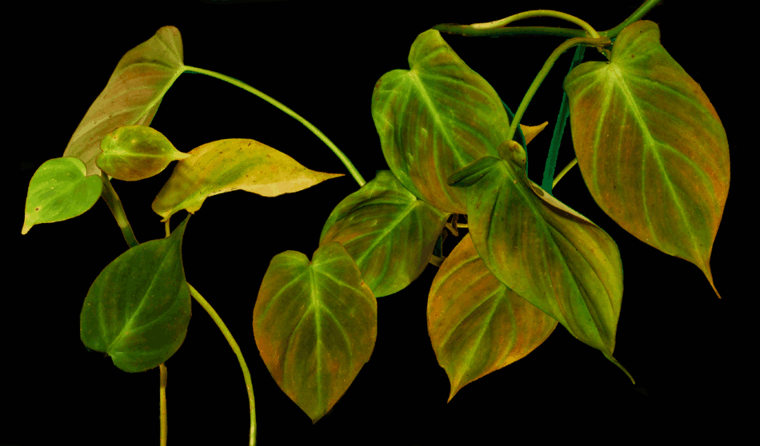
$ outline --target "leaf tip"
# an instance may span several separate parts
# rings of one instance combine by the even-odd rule
[[[29,224],[25,218],[21,233],[22,235],[26,235],[34,224]]]

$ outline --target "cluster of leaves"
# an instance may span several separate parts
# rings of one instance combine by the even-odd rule
[[[506,138],[512,116],[489,83],[465,64],[435,29],[419,34],[409,53],[409,70],[391,70],[378,80],[372,96],[372,114],[390,170],[377,170],[376,177],[340,202],[326,220],[311,260],[300,252],[286,251],[273,258],[261,284],[253,314],[253,332],[261,357],[280,388],[316,422],[334,406],[371,356],[377,335],[377,298],[391,295],[410,285],[432,260],[436,244],[446,229],[458,236],[457,217],[467,215],[470,230],[441,264],[428,295],[427,323],[432,346],[451,383],[450,400],[462,387],[531,353],[561,324],[577,339],[595,348],[624,371],[612,356],[622,298],[623,270],[617,245],[605,231],[526,178],[527,143],[545,126],[523,127],[516,141]],[[724,128],[704,92],[660,45],[657,24],[640,20],[626,27],[617,37],[608,62],[586,62],[572,70],[563,83],[570,100],[571,127],[578,164],[589,191],[604,212],[628,232],[657,249],[698,265],[715,289],[708,262],[729,189],[729,155]],[[176,159],[177,165],[151,206],[164,222],[181,209],[195,214],[208,196],[240,189],[270,197],[295,192],[341,175],[311,171],[276,149],[246,138],[210,142],[183,154],[150,124],[165,93],[185,69],[179,30],[164,26],[155,36],[127,53],[73,135],[63,155],[40,166],[29,185],[23,234],[35,224],[65,220],[86,212],[109,187],[110,177],[133,182],[156,175]],[[182,267],[181,244],[189,216],[169,237],[132,247],[102,270],[87,294],[81,314],[80,336],[86,347],[109,354],[118,368],[133,373],[154,368],[171,357],[184,341],[190,317],[190,291]]]

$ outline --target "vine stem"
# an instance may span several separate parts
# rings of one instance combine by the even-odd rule
[[[585,30],[590,37],[599,38],[599,34],[586,22],[572,15],[552,10],[532,10],[519,13],[496,21],[481,23],[476,23],[469,26],[475,29],[493,29],[502,27],[518,20],[536,17],[552,17],[562,19],[576,24]]]
[[[552,188],[556,185],[565,174],[576,164],[577,164],[577,158],[574,158],[571,162],[567,164],[554,179],[552,184]]]
[[[255,402],[249,370],[236,341],[216,312],[192,285],[187,283],[191,294],[202,307],[206,310],[222,332],[237,356],[243,372],[249,400],[251,423],[249,438],[249,446],[256,446],[256,427]],[[101,171],[101,179],[104,186],[101,195],[115,217],[130,248],[137,246],[138,244],[123,208],[121,201],[110,183],[108,175]],[[161,430],[162,446],[166,434],[165,397],[165,368],[162,374],[161,404],[162,410]],[[165,224],[166,237],[170,235],[169,219]]]
[[[513,120],[510,126],[506,139],[508,141],[513,139],[517,127],[530,101],[544,79],[548,74],[558,57],[566,51],[574,46],[583,44],[590,46],[601,47],[609,45],[612,41],[607,37],[594,38],[582,37],[569,39],[556,48],[551,54],[538,74],[533,81],[520,104]]]
[[[159,365],[160,373],[160,420],[161,424],[160,437],[160,446],[167,446],[167,436],[168,430],[167,421],[166,398],[167,373],[167,369],[163,362]]]
[[[278,101],[239,80],[223,74],[200,68],[184,65],[184,72],[204,74],[211,77],[227,82],[238,87],[263,99],[298,121],[306,127],[328,146],[342,162],[359,185],[363,186],[366,182],[345,154],[333,143],[318,129],[313,125],[284,105]]]

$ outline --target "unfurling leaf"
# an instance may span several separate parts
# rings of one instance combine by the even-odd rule
[[[548,125],[548,121],[545,122],[537,126],[527,126],[520,124],[523,133],[526,141],[526,145],[532,141],[532,139],[536,136]]]
[[[320,245],[334,241],[341,243],[359,267],[362,277],[377,298],[395,293],[403,289],[416,279],[426,268],[438,237],[441,233],[448,218],[447,214],[417,198],[402,185],[389,170],[378,171],[375,178],[341,201],[331,213],[322,230],[320,238]]]
[[[687,260],[700,268],[717,294],[709,264],[712,249],[727,198],[730,176],[729,150],[725,131],[714,108],[701,88],[666,51],[661,44],[658,25],[650,21],[637,21],[622,30],[613,46],[610,62],[586,62],[573,69],[565,79],[564,87],[570,101],[570,113],[573,142],[581,173],[589,191],[600,208],[625,230],[644,242],[668,254]]]
[[[363,282],[358,267],[340,243],[331,242],[322,245],[314,252],[312,262],[301,252],[286,251],[275,256],[265,274],[256,301],[253,316],[253,329],[256,345],[267,368],[278,385],[315,423],[331,409],[348,388],[372,354],[377,336],[377,302],[368,286]]]
[[[446,181],[450,175],[483,156],[497,156],[496,147],[505,140],[509,129],[509,120],[503,103],[489,83],[465,64],[444,40],[438,31],[431,29],[420,34],[413,43],[408,58],[410,70],[393,70],[383,75],[375,85],[372,100],[372,116],[379,135],[384,156],[392,172],[409,191],[419,198],[448,213],[466,214],[467,209],[464,191],[448,185]]]
[[[107,353],[112,359],[115,366],[126,372],[141,372],[156,367],[170,358],[179,348],[185,339],[191,315],[191,304],[189,288],[186,282],[182,261],[181,246],[189,215],[167,238],[149,241],[131,248],[112,261],[97,277],[86,296],[80,318],[80,338],[88,349]]]
[[[526,356],[546,340],[557,326],[558,322],[502,284],[488,269],[478,254],[468,233],[460,241],[448,257],[444,260],[433,281],[428,298],[427,315],[428,332],[439,364],[445,369],[450,381],[450,393],[448,401],[464,386],[492,372],[502,368]]]
[[[623,291],[622,264],[617,246],[609,235],[590,221],[543,191],[527,177],[519,153],[519,144],[509,140],[503,147],[516,155],[491,164],[479,181],[467,187],[469,232],[479,255],[489,269],[503,284],[562,324],[570,333],[583,342],[599,350],[633,380],[631,376],[612,356]]]
[[[184,70],[182,41],[178,29],[173,26],[164,26],[158,30],[154,36],[126,53],[120,60],[106,86],[90,107],[72,136],[64,152],[63,157],[76,157],[85,163],[87,176],[101,174],[96,164],[96,157],[101,153],[100,146],[103,137],[120,126],[129,125],[150,125],[165,94],[174,82]]]
[[[188,153],[191,157],[178,161],[170,178],[160,191],[152,204],[152,209],[166,221],[171,215],[183,209],[190,213],[195,213],[207,197],[235,190],[243,190],[267,197],[273,197],[306,189],[329,179],[345,175],[313,171],[306,168],[289,156],[255,140],[247,139],[226,139],[205,144],[195,148]]]
[[[25,210],[25,217],[21,233],[26,234],[35,224],[63,221],[81,215],[92,207],[101,195],[102,185],[100,176],[86,176],[86,170],[83,162],[76,158],[70,157],[61,157],[48,160],[37,169],[32,178],[28,189]]]
[[[151,177],[163,171],[171,161],[185,159],[192,155],[178,151],[164,135],[151,127],[137,125],[133,126],[122,126],[105,136],[101,141],[101,152],[96,159],[98,167],[114,178],[126,181],[136,181]]]

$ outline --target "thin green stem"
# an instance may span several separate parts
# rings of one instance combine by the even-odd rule
[[[533,10],[520,13],[498,20],[490,22],[472,24],[471,27],[475,29],[493,29],[503,27],[518,20],[536,17],[552,17],[562,19],[573,23],[579,26],[585,30],[588,36],[595,38],[599,38],[599,34],[586,22],[572,15],[552,10]]]
[[[167,421],[166,398],[167,373],[167,369],[163,362],[159,365],[160,373],[160,421],[161,425],[160,434],[160,446],[167,446],[167,440],[168,428]]]
[[[624,28],[630,24],[641,19],[645,15],[656,5],[662,1],[660,0],[648,0],[642,5],[624,21],[615,27],[609,30],[600,33],[600,35],[606,36],[612,38],[616,37],[620,32]]]
[[[120,199],[113,188],[106,173],[102,171],[100,175],[103,185],[101,196],[108,206],[122,231],[124,237],[127,244],[131,248],[139,244],[134,235],[133,231],[124,211],[123,206]]]
[[[299,115],[278,101],[246,84],[234,78],[212,71],[186,65],[184,65],[184,72],[204,74],[229,83],[238,87],[263,99],[298,121],[309,129],[333,151],[343,163],[361,188],[366,182],[358,171],[347,157],[318,129]]]
[[[250,373],[239,347],[234,338],[216,312],[192,285],[188,284],[191,294],[202,307],[206,310],[225,336],[231,347],[237,357],[244,375],[248,395],[250,411],[250,420],[251,418],[249,441],[249,446],[255,446],[256,442],[256,426],[255,403]]]
[[[530,101],[543,80],[548,74],[556,60],[559,56],[570,48],[581,44],[598,47],[602,47],[610,44],[610,39],[607,37],[596,38],[580,37],[567,40],[553,51],[532,83],[519,106],[508,132],[506,140],[512,140],[521,119]]]
[[[249,371],[238,345],[221,319],[215,311],[201,295],[188,283],[191,294],[208,313],[220,329],[230,344],[240,363],[242,368],[247,389],[250,409],[251,423],[249,442],[249,446],[255,446],[256,442],[256,430],[255,403],[250,375]],[[118,221],[128,245],[132,248],[138,244],[133,234],[120,200],[110,183],[106,175],[102,172],[101,177],[104,184],[102,196]],[[165,221],[165,229],[167,237],[170,235],[169,220]]]
[[[577,164],[577,158],[575,158],[567,165],[566,165],[554,179],[552,185],[552,189],[560,180],[571,168]]]
[[[569,103],[567,94],[563,91],[561,106],[553,132],[543,176],[541,186],[543,190],[552,195],[552,181],[554,174],[559,149],[569,113]],[[570,66],[569,72],[573,70],[582,61],[585,47],[581,45],[576,48],[576,50]]]

